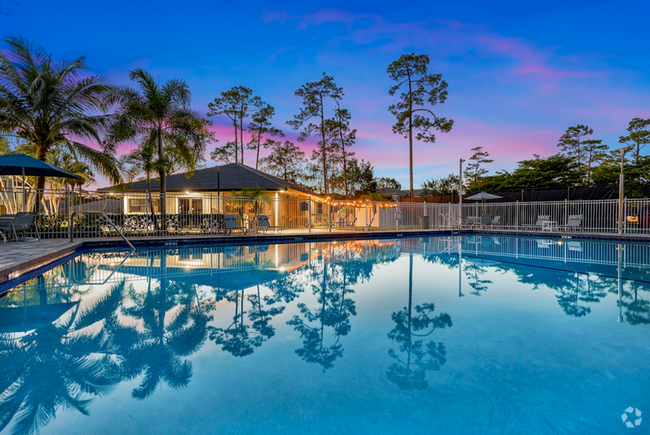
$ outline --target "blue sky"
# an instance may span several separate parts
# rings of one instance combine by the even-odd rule
[[[277,109],[276,124],[288,132],[285,122],[298,112],[299,100],[292,93],[307,81],[317,80],[323,71],[333,76],[346,93],[344,103],[353,114],[353,126],[358,129],[357,156],[372,161],[378,175],[393,176],[407,186],[408,156],[406,140],[392,134],[386,66],[405,52],[427,53],[432,59],[431,70],[442,74],[449,84],[449,100],[435,111],[456,121],[452,133],[440,135],[436,144],[415,145],[415,187],[427,178],[444,176],[456,170],[458,157],[469,158],[471,147],[482,146],[496,159],[489,169],[513,168],[518,160],[531,157],[533,153],[548,155],[557,152],[557,140],[568,126],[585,123],[593,128],[596,136],[614,147],[632,117],[650,117],[650,90],[647,24],[650,4],[640,1],[555,0],[532,2],[497,0],[471,0],[452,2],[420,2],[356,1],[263,3],[259,2],[94,2],[21,0],[19,5],[8,4],[8,16],[0,17],[2,36],[21,35],[51,51],[55,57],[70,59],[84,54],[92,71],[106,75],[115,82],[126,85],[130,68],[145,67],[164,80],[175,76],[187,80],[193,92],[193,108],[205,113],[208,101],[232,85],[248,85]],[[225,120],[214,119],[222,144],[229,138]]]

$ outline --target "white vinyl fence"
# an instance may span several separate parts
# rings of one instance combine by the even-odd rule
[[[69,191],[25,191],[0,190],[0,214],[12,214],[25,210],[34,210],[37,203],[41,204],[37,221],[41,238],[70,238],[110,237],[117,235],[108,219],[127,237],[141,237],[167,235],[190,235],[235,234],[268,232],[299,233],[342,231],[404,230],[415,229],[451,230],[457,228],[560,233],[564,232],[604,234],[618,233],[619,200],[524,202],[498,203],[464,203],[461,208],[457,203],[375,202],[357,200],[341,201],[330,201],[315,197],[278,198],[273,196],[255,198],[212,194],[190,194],[168,193],[165,198],[165,215],[160,212],[161,199],[159,194],[133,193],[128,194]],[[623,234],[650,234],[650,199],[625,199],[623,213]],[[225,227],[224,215],[236,215],[238,228],[231,231]],[[259,215],[269,216],[270,229],[257,224]]]

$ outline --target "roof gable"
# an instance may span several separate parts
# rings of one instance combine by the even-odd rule
[[[207,168],[197,170],[193,173],[189,172],[170,175],[166,178],[167,192],[200,191],[240,191],[245,188],[257,188],[275,191],[290,189],[310,195],[317,195],[311,190],[242,164],[233,163],[220,166]],[[147,187],[146,181],[142,180],[131,183],[101,188],[97,191],[145,191]],[[151,191],[158,191],[160,187],[159,181],[154,179],[151,183]],[[220,168],[219,184],[218,179],[217,168]]]

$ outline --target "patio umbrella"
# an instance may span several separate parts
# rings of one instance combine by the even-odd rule
[[[25,176],[36,176],[64,178],[79,179],[79,177],[62,169],[24,154],[8,155],[0,156],[0,176],[15,175],[22,175],[23,183],[23,212],[25,205]]]
[[[468,200],[477,201],[481,201],[484,205],[486,200],[501,199],[502,197],[497,195],[491,194],[483,191],[479,193],[466,198],[464,199]],[[485,206],[483,212],[485,213]]]
[[[480,192],[480,193],[473,195],[464,199],[469,200],[478,201],[480,200],[484,202],[486,200],[500,199],[503,197],[485,192]]]

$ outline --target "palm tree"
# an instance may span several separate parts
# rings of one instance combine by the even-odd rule
[[[102,100],[113,89],[102,77],[84,75],[86,68],[84,56],[70,62],[58,62],[42,49],[21,38],[7,38],[8,50],[0,52],[0,130],[17,139],[34,147],[37,158],[45,162],[54,148],[58,147],[76,155],[91,166],[101,175],[117,183],[121,178],[116,159],[110,153],[94,149],[78,141],[94,141],[101,143],[100,134],[105,128],[110,117],[103,112]],[[45,177],[38,177],[37,188],[41,191],[45,185]]]
[[[149,203],[149,208],[152,212],[153,224],[154,228],[158,228],[153,201],[151,194],[151,174],[157,171],[157,163],[155,160],[155,150],[151,143],[143,143],[128,154],[121,158],[121,162],[125,169],[127,181],[131,182],[139,176],[144,175],[147,187],[146,199]]]
[[[165,199],[166,189],[166,176],[181,167],[193,171],[203,158],[206,146],[212,139],[212,134],[207,128],[210,123],[189,107],[191,102],[191,93],[186,82],[179,79],[170,79],[161,86],[148,71],[136,69],[130,72],[130,79],[136,82],[139,89],[124,87],[116,88],[107,100],[107,104],[116,106],[116,113],[113,117],[108,138],[104,144],[111,150],[119,143],[129,140],[135,140],[145,147],[152,147],[155,151],[157,158],[155,166],[158,171],[160,184],[160,211],[163,221],[166,213]]]

